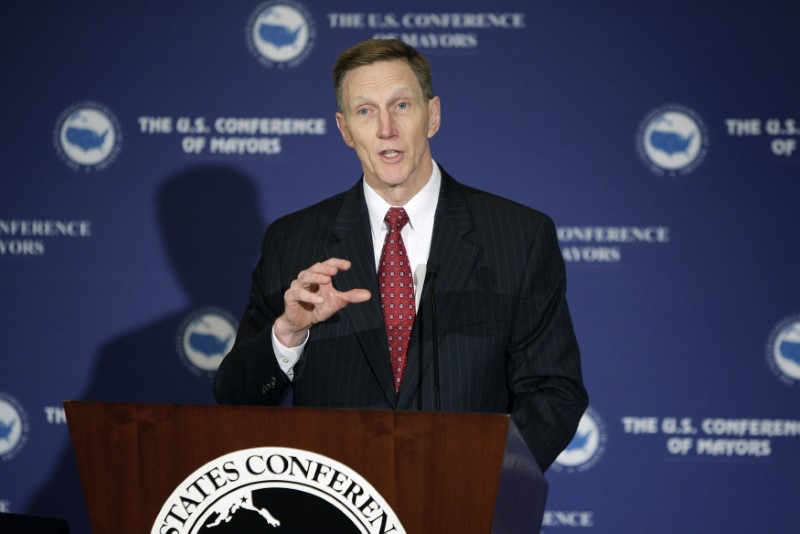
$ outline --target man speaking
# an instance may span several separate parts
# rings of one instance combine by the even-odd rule
[[[440,99],[433,94],[430,66],[422,54],[398,40],[369,40],[347,50],[338,58],[333,74],[337,105],[336,122],[345,143],[356,151],[364,176],[349,190],[272,223],[264,236],[261,258],[254,271],[249,299],[233,348],[219,367],[213,391],[219,403],[279,405],[292,389],[294,406],[376,409],[431,410],[510,413],[544,472],[571,440],[588,402],[581,375],[579,351],[566,302],[565,269],[552,220],[536,210],[458,183],[432,157],[429,142],[441,125]]]

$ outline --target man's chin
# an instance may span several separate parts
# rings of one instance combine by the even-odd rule
[[[368,179],[368,184],[377,190],[384,189],[393,189],[405,186],[408,181],[408,174],[399,168],[384,169],[380,169],[378,173],[372,175],[372,180]]]

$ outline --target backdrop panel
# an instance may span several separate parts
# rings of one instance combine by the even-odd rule
[[[796,2],[748,1],[720,6],[698,1],[411,1],[392,6],[357,0],[138,2],[55,2],[11,0],[0,4],[0,114],[0,511],[64,517],[75,533],[89,530],[61,404],[66,399],[212,404],[211,384],[216,365],[231,345],[265,227],[270,221],[353,185],[361,171],[336,129],[330,71],[340,50],[370,37],[399,37],[423,50],[433,64],[435,92],[442,98],[443,126],[432,142],[434,158],[459,180],[543,210],[555,218],[569,277],[569,299],[582,351],[591,405],[573,442],[547,474],[551,486],[544,530],[557,532],[581,527],[594,532],[786,532],[796,528],[800,389],[800,225],[797,205],[800,198],[800,64]]]

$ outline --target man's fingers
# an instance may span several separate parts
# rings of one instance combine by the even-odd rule
[[[348,270],[352,264],[349,260],[337,258],[330,258],[323,262],[322,261],[322,265],[325,265],[334,267],[338,270]]]
[[[292,283],[292,287],[309,287],[313,285],[326,285],[330,284],[333,276],[325,274],[308,271],[302,271]]]
[[[287,290],[284,297],[287,302],[291,302],[315,304],[322,304],[326,301],[322,296],[302,286],[296,286]]]
[[[305,270],[301,271],[285,293],[284,297],[286,304],[295,303],[305,306],[309,305],[318,306],[325,305],[333,310],[339,309],[347,304],[363,302],[369,300],[371,296],[368,290],[358,289],[345,292],[339,292],[332,287],[333,277],[341,270],[347,270],[352,266],[350,261],[338,258],[330,258],[323,262],[319,262]]]
[[[347,260],[336,258],[330,258],[323,262],[319,262],[299,273],[296,280],[306,284],[318,284],[322,285],[330,283],[332,278],[341,270],[348,270],[351,266],[351,262]]]
[[[295,287],[286,292],[285,296],[288,301],[293,302],[315,304],[321,304],[325,303],[325,299],[322,295],[304,287]],[[359,303],[367,301],[371,298],[371,294],[368,290],[362,289],[354,289],[346,292],[337,292],[338,299],[349,304],[355,303]]]
[[[341,293],[340,296],[342,299],[349,303],[359,303],[368,301],[371,297],[371,293],[365,289],[355,289],[345,292]]]
[[[327,275],[333,277],[341,270],[348,270],[351,265],[350,261],[338,258],[329,258],[323,262],[319,262],[302,272],[308,272]]]

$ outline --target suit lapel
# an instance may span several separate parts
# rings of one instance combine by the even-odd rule
[[[436,211],[430,256],[438,262],[438,273],[435,281],[437,325],[438,335],[441,339],[458,304],[459,298],[474,268],[482,247],[468,239],[473,227],[473,221],[464,196],[462,187],[442,169],[442,183]],[[419,308],[419,315],[409,347],[408,361],[397,405],[402,409],[433,408],[429,398],[423,406],[414,406],[414,400],[422,377],[433,371],[429,370],[432,360],[431,325],[430,280],[426,279]]]
[[[381,310],[368,210],[364,198],[361,180],[357,185],[346,192],[332,228],[332,233],[336,239],[326,247],[326,256],[351,260],[352,266],[350,270],[341,272],[334,279],[335,286],[341,291],[361,288],[369,290],[372,296],[371,300],[367,302],[348,306],[340,312],[350,323],[369,363],[390,405],[395,408],[397,400],[390,363],[384,324]]]

